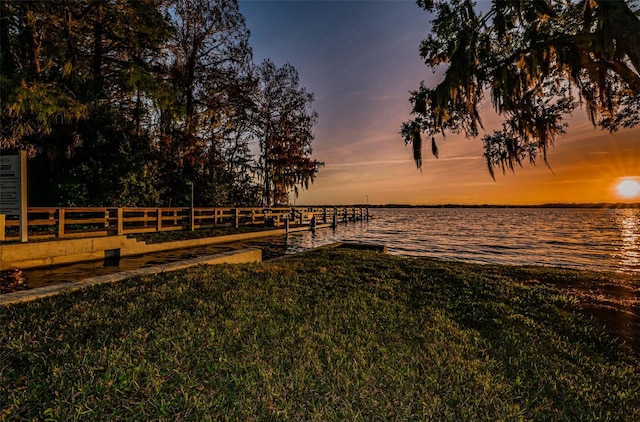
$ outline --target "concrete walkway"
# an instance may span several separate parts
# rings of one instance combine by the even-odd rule
[[[57,295],[63,292],[68,292],[99,284],[113,283],[137,276],[149,274],[154,274],[179,270],[200,265],[212,265],[226,263],[232,264],[256,262],[262,262],[262,253],[261,249],[248,248],[223,252],[213,255],[204,256],[175,262],[99,276],[89,278],[75,282],[55,284],[17,292],[0,295],[0,306],[26,302]],[[386,254],[387,250],[386,245],[355,242],[337,242],[321,246],[315,249],[336,248],[342,248],[377,251]],[[269,260],[276,261],[282,259],[286,259],[288,255]]]
[[[63,292],[75,291],[90,286],[107,283],[112,283],[120,281],[136,276],[148,274],[154,274],[174,271],[200,265],[212,265],[226,263],[234,264],[239,263],[262,262],[262,251],[259,249],[242,249],[237,250],[170,263],[111,274],[94,277],[71,283],[64,283],[11,293],[0,295],[0,305],[8,305],[22,302],[26,302],[47,297],[54,296]]]

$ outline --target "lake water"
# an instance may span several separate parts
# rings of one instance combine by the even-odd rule
[[[640,209],[567,209],[519,208],[412,208],[408,209],[370,209],[374,218],[369,221],[342,223],[334,230],[329,228],[318,229],[315,233],[301,232],[226,245],[219,245],[165,252],[121,259],[118,267],[105,267],[102,262],[90,262],[58,267],[25,271],[29,286],[35,287],[52,283],[75,281],[94,276],[161,264],[241,248],[261,248],[265,259],[298,252],[340,241],[352,241],[385,244],[391,254],[434,257],[483,263],[526,265],[530,264],[634,273],[640,273]]]
[[[371,214],[375,217],[368,222],[351,223],[339,226],[336,230],[318,230],[313,236],[309,233],[297,233],[289,235],[287,242],[287,254],[333,242],[350,240],[385,244],[391,254],[435,257],[473,262],[524,265],[530,264],[624,272],[640,272],[640,209],[558,209],[536,208],[411,208],[407,209],[371,209]]]

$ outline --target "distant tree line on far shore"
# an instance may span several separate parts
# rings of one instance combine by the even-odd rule
[[[195,184],[195,205],[244,206],[287,204],[290,195],[312,183],[322,163],[312,158],[313,127],[318,116],[312,107],[313,95],[300,85],[297,70],[288,64],[279,67],[269,60],[254,65],[248,30],[236,0],[153,0],[1,1],[0,25],[0,153],[26,149],[29,156],[29,203],[33,206],[184,206],[190,203],[191,183]]]
[[[521,205],[499,204],[429,204],[421,205],[399,204],[385,204],[367,205],[368,208],[570,208],[593,209],[640,209],[640,202],[638,203],[555,203],[537,204]]]

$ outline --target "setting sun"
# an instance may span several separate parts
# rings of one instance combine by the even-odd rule
[[[617,184],[616,190],[619,197],[626,198],[633,198],[640,195],[640,184],[637,180],[633,179],[626,179]]]

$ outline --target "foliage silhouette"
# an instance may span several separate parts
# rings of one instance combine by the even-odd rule
[[[433,89],[422,85],[411,96],[413,120],[403,123],[401,132],[406,144],[412,144],[416,166],[422,168],[422,133],[431,138],[433,156],[439,156],[435,135],[451,132],[477,137],[482,126],[478,107],[489,93],[493,107],[504,119],[502,129],[483,137],[484,153],[490,174],[494,177],[494,169],[511,170],[528,158],[533,163],[540,155],[546,164],[547,151],[566,126],[564,116],[583,104],[592,123],[610,131],[640,124],[640,44],[638,40],[640,22],[634,1],[604,0],[559,1],[555,0],[493,0],[487,12],[479,11],[472,0],[437,1],[417,0],[421,7],[435,14],[431,33],[420,45],[420,54],[427,66],[437,70],[446,66],[443,80]]]

